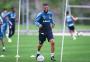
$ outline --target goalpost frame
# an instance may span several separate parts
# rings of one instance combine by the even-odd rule
[[[71,8],[83,8],[88,9],[89,8],[90,10],[90,5],[70,5],[69,2],[71,0],[68,0],[68,6],[70,14],[71,14]],[[90,17],[78,17],[79,20],[90,20]]]

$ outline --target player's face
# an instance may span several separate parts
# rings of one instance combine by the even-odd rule
[[[15,11],[16,9],[17,8],[13,8],[12,11]]]
[[[5,13],[7,13],[7,10],[2,11]]]
[[[48,12],[48,4],[47,6],[43,6],[44,11],[47,12]]]

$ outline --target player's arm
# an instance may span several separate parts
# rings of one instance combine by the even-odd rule
[[[51,14],[51,19],[52,17],[51,22],[51,27],[54,28],[55,24],[54,16],[55,15]]]
[[[0,19],[0,28],[3,23],[3,20],[1,16]]]
[[[10,25],[12,25],[12,23],[9,19],[11,12],[9,12],[5,15],[7,16],[7,20]]]
[[[41,13],[37,15],[34,22],[36,23],[34,24],[40,28],[42,27],[42,24],[40,24],[41,14]]]
[[[8,23],[11,25],[11,21],[9,19],[11,13],[9,12],[6,14]]]
[[[16,13],[15,12],[16,16],[15,21],[18,22],[19,18],[18,18]]]
[[[73,20],[76,21],[78,20],[78,17],[76,17],[72,16]]]
[[[3,24],[3,20],[1,16],[0,18],[0,25],[2,25]]]

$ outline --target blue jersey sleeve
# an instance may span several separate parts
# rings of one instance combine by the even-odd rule
[[[36,26],[40,26],[41,24],[40,25],[41,14],[43,13],[39,13],[36,17],[34,22]]]
[[[14,12],[8,12],[7,16],[11,19],[15,19],[16,17],[16,13]]]
[[[54,14],[51,12],[51,23],[54,24],[55,24]]]
[[[0,17],[0,22],[3,23],[3,20],[1,16]]]

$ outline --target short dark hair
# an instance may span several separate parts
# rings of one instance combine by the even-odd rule
[[[69,13],[69,11],[67,11],[66,14],[67,16]]]
[[[7,10],[7,8],[3,8],[3,12],[5,10]]]
[[[48,3],[44,3],[43,6],[48,6]]]
[[[16,7],[12,6],[11,9],[14,9]]]

